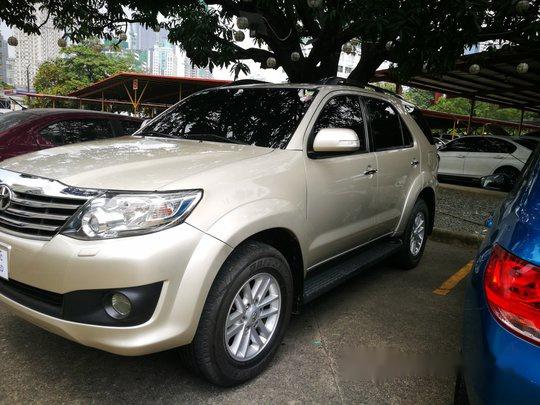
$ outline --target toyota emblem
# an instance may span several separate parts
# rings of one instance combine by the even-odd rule
[[[5,211],[9,206],[11,202],[12,196],[12,192],[10,188],[8,186],[4,185],[0,185],[0,211]]]

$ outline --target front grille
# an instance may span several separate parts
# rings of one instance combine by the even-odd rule
[[[68,220],[87,200],[78,198],[54,197],[21,192],[12,191],[12,195],[11,202],[6,210],[0,212],[0,229],[9,233],[13,233],[26,237],[47,240],[52,238]]]

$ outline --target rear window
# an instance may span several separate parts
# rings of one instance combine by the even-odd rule
[[[25,111],[18,111],[14,112],[11,112],[0,115],[0,132],[5,131],[24,122],[34,118],[37,118],[38,116]]]
[[[57,146],[95,140],[111,138],[114,136],[110,123],[107,119],[76,119],[74,120],[64,120],[53,123],[44,128],[40,131],[40,135],[49,142]]]
[[[396,110],[388,103],[382,100],[370,98],[366,98],[365,103],[368,113],[372,137],[376,151],[387,150],[406,147],[410,145],[410,139],[405,139],[402,130],[402,124],[399,116]]]
[[[427,121],[421,112],[418,108],[414,107],[409,112],[411,116],[415,121],[422,131],[422,132],[430,144],[434,145],[435,141],[430,127]]]

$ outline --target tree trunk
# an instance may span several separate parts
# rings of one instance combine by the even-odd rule
[[[361,84],[368,84],[374,76],[376,71],[384,61],[386,52],[378,48],[372,44],[362,44],[361,49],[361,58],[357,66],[351,72],[348,79]]]

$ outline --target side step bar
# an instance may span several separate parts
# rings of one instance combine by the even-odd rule
[[[376,264],[398,252],[402,245],[402,241],[394,239],[390,240],[387,239],[381,242],[378,242],[348,254],[323,265],[309,273],[306,278],[304,284],[303,303],[309,302],[340,284],[346,281],[363,270]]]

